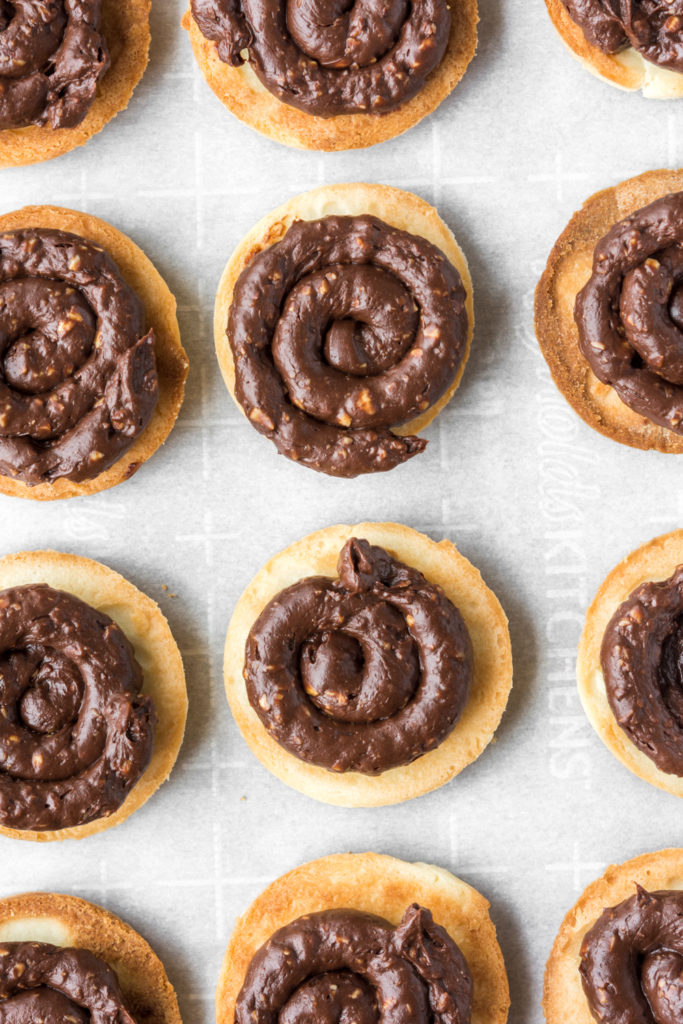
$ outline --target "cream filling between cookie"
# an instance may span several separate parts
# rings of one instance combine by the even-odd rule
[[[632,46],[616,54],[603,55],[621,66],[631,75],[638,75],[640,79],[637,85],[629,86],[621,85],[606,76],[588,60],[578,55],[560,34],[562,42],[572,55],[578,58],[582,65],[595,77],[625,91],[630,92],[640,90],[645,98],[654,99],[675,99],[683,97],[683,74],[664,68],[659,67],[644,59]]]

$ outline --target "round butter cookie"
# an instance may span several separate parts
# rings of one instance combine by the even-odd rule
[[[95,493],[130,478],[166,439],[175,422],[183,398],[188,361],[180,339],[174,296],[151,262],[131,240],[109,224],[90,215],[56,207],[39,205],[0,215],[0,330],[7,338],[0,352],[0,493],[43,501]]]
[[[631,771],[654,786],[683,797],[683,729],[680,712],[680,683],[676,659],[683,655],[683,636],[680,625],[683,608],[683,530],[678,530],[648,542],[630,554],[611,571],[599,589],[589,609],[579,647],[577,665],[579,693],[590,722],[609,750]]]
[[[268,1020],[313,1019],[318,1006],[333,1007],[341,1020],[353,1009],[355,1019],[370,1024],[381,1021],[387,1024],[441,1024],[455,1020],[471,1020],[471,1024],[504,1024],[508,1017],[509,991],[505,966],[485,897],[440,867],[419,863],[410,863],[374,853],[332,855],[303,865],[274,881],[238,920],[228,946],[217,988],[216,1013],[218,1024],[256,1024]]]
[[[406,801],[445,784],[480,755],[492,738],[502,716],[512,684],[512,660],[507,620],[500,604],[479,573],[447,539],[438,543],[410,528],[392,522],[332,526],[301,539],[270,560],[249,584],[235,608],[226,638],[224,668],[227,699],[244,738],[261,762],[283,782],[317,800],[343,806],[378,806]]]
[[[683,952],[680,923],[683,912],[683,849],[667,849],[642,855],[619,865],[611,865],[602,877],[590,884],[564,919],[546,966],[543,1005],[547,1024],[593,1024],[596,1020],[606,1024],[618,1020],[642,1024],[675,1024],[679,1020],[681,975]]]
[[[26,165],[51,159],[84,144],[127,106],[147,64],[150,42],[150,0],[51,0],[36,5],[34,0],[14,0],[0,8],[0,43],[4,59],[0,67],[0,168]],[[18,67],[26,69],[22,75],[17,72]]]
[[[683,344],[683,278],[681,257],[683,237],[683,171],[651,171],[592,195],[574,216],[554,246],[536,291],[535,312],[536,335],[557,386],[576,412],[595,430],[621,443],[637,448],[673,452],[683,452],[683,377],[677,354]]]
[[[134,929],[105,909],[75,896],[41,892],[13,896],[0,900],[0,979],[3,1013],[7,1021],[39,1021],[43,1024],[104,1020],[125,1024],[182,1024],[176,995],[162,964],[149,945]]]
[[[416,436],[437,416],[458,388],[469,353],[474,323],[472,288],[467,262],[453,235],[432,207],[412,193],[374,184],[344,184],[323,187],[293,198],[263,218],[239,244],[223,272],[215,302],[214,333],[218,358],[226,385],[252,426],[274,443],[278,451],[294,461],[330,475],[347,477],[389,470],[422,452],[428,443]]]
[[[674,99],[683,97],[683,4],[678,0],[666,0],[668,6],[641,1],[632,4],[625,24],[600,0],[545,0],[552,21],[562,40],[570,51],[588,71],[607,83],[628,91],[641,90],[643,97],[655,99]],[[671,26],[670,31],[664,26],[667,21]],[[569,13],[574,10],[575,18]]]
[[[157,604],[116,572],[88,558],[51,551],[31,551],[0,557],[0,670],[4,682],[0,711],[0,833],[8,837],[41,842],[88,836],[119,824],[145,803],[170,774],[181,745],[187,712],[187,694],[181,656],[166,620]]]
[[[188,30],[196,61],[215,95],[236,116],[251,127],[277,141],[296,148],[330,151],[367,147],[399,135],[436,109],[462,78],[477,49],[478,0],[421,0],[411,5],[400,2],[372,11],[368,5],[324,14],[309,4],[287,4],[269,0],[244,0],[243,4],[222,0],[192,0],[181,24]]]

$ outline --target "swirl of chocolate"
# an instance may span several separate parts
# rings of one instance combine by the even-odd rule
[[[640,585],[618,608],[606,628],[601,647],[601,661],[608,700],[616,720],[632,742],[664,772],[683,777],[683,566],[679,566],[668,580],[659,583],[647,582]]]
[[[39,942],[0,942],[0,1024],[116,1024],[136,1024],[127,1010],[116,974],[102,959],[86,949],[53,946]]]
[[[107,816],[116,811],[144,771],[152,755],[156,718],[153,699],[141,695],[142,673],[127,637],[108,616],[74,596],[39,583],[0,591],[0,824],[12,829],[56,830],[79,825]]]
[[[149,422],[159,397],[153,330],[143,336],[144,315],[141,301],[123,280],[115,263],[102,248],[76,235],[54,230],[26,229],[0,234],[0,473],[18,479],[31,486],[64,477],[75,482],[95,478],[128,451]]]
[[[98,82],[110,65],[106,42],[100,31],[101,0],[0,0],[0,130],[48,124],[54,129],[75,127],[84,119],[94,100]]]
[[[588,42],[609,54],[618,52],[630,45],[651,63],[683,73],[683,0],[562,0],[570,16],[581,28]]]
[[[331,0],[190,0],[193,17],[204,37],[216,43],[218,56],[224,62],[237,67],[248,61],[264,86],[282,102],[319,117],[364,113],[387,113],[407,102],[421,90],[428,76],[440,65],[449,41],[451,15],[447,0]]]
[[[604,1024],[679,1024],[683,1018],[683,890],[671,890],[648,893],[638,885],[636,894],[613,908],[606,909],[584,938],[581,949],[580,972],[584,991],[593,1017]]]
[[[295,221],[280,241],[254,256],[235,285],[227,332],[235,362],[235,396],[253,425],[290,459],[334,476],[352,477],[362,473],[390,470],[426,448],[426,441],[414,436],[397,436],[388,428],[401,425],[428,409],[448,390],[467,351],[468,326],[464,288],[459,274],[441,251],[425,239],[391,227],[375,217],[330,216],[316,221]]]
[[[338,567],[339,578],[306,577],[278,594],[261,613],[247,638],[244,674],[249,701],[270,735],[297,758],[336,772],[354,771],[372,775],[409,762],[438,746],[451,732],[466,703],[471,686],[473,659],[470,637],[461,615],[437,585],[429,583],[419,571],[400,562],[381,548],[352,537],[341,550]]]
[[[626,405],[649,420],[678,434],[683,434],[683,191],[658,199],[615,225],[598,243],[594,252],[592,276],[576,298],[575,313],[580,348],[598,379],[611,386]]]
[[[392,1024],[470,1024],[473,985],[467,961],[445,929],[435,923],[429,910],[414,904],[407,909],[399,926],[395,928],[382,918],[349,909],[330,910],[302,916],[275,932],[253,957],[235,1007],[235,1024]]]

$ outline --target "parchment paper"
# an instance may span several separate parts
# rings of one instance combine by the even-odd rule
[[[218,970],[234,919],[269,880],[299,863],[331,852],[368,849],[443,865],[489,897],[512,984],[511,1024],[539,1024],[543,966],[562,916],[605,864],[682,841],[677,800],[638,781],[611,756],[591,730],[575,696],[574,655],[585,609],[605,574],[636,545],[683,522],[682,462],[674,457],[627,450],[585,427],[556,391],[533,337],[531,296],[552,244],[576,207],[593,191],[650,168],[681,164],[681,106],[624,94],[595,80],[566,53],[547,16],[543,0],[481,0],[480,51],[460,86],[434,115],[399,139],[362,152],[321,156],[289,150],[254,134],[225,111],[202,80],[179,22],[185,0],[154,0],[152,60],[129,108],[83,149],[47,164],[0,173],[0,208],[7,211],[28,203],[55,203],[93,212],[128,233],[156,263],[178,298],[183,339],[192,363],[186,401],[170,440],[129,482],[90,498],[48,505],[0,497],[1,552],[50,546],[94,557],[116,568],[161,603],[184,654],[191,704],[185,743],[170,781],[122,827],[78,843],[35,845],[0,838],[0,895],[34,889],[74,892],[105,905],[135,926],[159,953],[177,990],[185,1023],[210,1024]],[[265,560],[288,543],[325,524],[373,519],[393,519],[456,542],[499,595],[511,621],[516,685],[495,743],[451,785],[407,805],[379,810],[340,810],[315,803],[280,784],[252,757],[232,721],[223,693],[221,667],[225,631],[236,597]],[[222,266],[240,237],[264,212],[298,192],[324,182],[371,180],[411,189],[436,205],[468,255],[474,281],[477,321],[472,356],[457,396],[429,430],[428,452],[392,473],[349,481],[331,480],[290,463],[245,423],[220,380],[211,333],[212,303]]]

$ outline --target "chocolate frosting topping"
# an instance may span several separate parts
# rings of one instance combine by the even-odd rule
[[[309,467],[335,476],[352,477],[363,473],[389,470],[425,449],[426,442],[414,436],[399,437],[390,431],[428,409],[448,390],[466,353],[468,328],[464,286],[457,271],[440,250],[425,239],[391,227],[375,217],[330,216],[316,221],[294,221],[280,241],[253,257],[235,285],[227,332],[235,363],[237,400],[256,429],[271,439],[282,454]]]
[[[601,647],[601,660],[608,699],[614,716],[631,741],[653,761],[662,771],[683,777],[683,566],[679,566],[669,579],[659,583],[647,582],[640,585],[616,611],[606,629]]]
[[[255,623],[247,640],[244,673],[249,701],[270,735],[297,758],[336,772],[354,771],[372,775],[412,761],[440,744],[450,734],[467,701],[471,685],[473,656],[470,638],[461,616],[439,587],[428,582],[419,571],[398,561],[382,549],[354,537],[345,544],[339,558],[339,579],[309,576],[281,592],[268,604]]]
[[[219,59],[236,67],[248,60],[263,85],[282,102],[319,117],[363,113],[384,113],[394,110],[415,96],[442,60],[448,44],[451,16],[447,0],[356,0],[352,4],[341,0],[191,0],[191,10],[202,35],[216,43]]]
[[[109,66],[107,45],[100,31],[101,0],[0,0],[0,130],[34,125],[49,125],[54,129],[75,127],[84,119],[94,100],[98,81]]]
[[[126,1009],[116,974],[103,960],[87,950],[67,947],[63,948],[40,942],[0,942],[0,1024],[109,1024],[136,1024]]]
[[[144,312],[140,300],[122,278],[116,264],[102,248],[78,236],[55,230],[27,229],[0,234],[0,473],[20,480],[31,486],[64,477],[76,482],[95,478],[128,451],[147,425],[159,398],[153,332],[143,335]]]
[[[638,885],[636,894],[615,907],[606,909],[596,923],[587,933],[582,943],[580,971],[584,990],[593,1018],[605,1024],[679,1024],[683,1019],[683,891],[676,890],[648,893]]]
[[[415,904],[407,909],[400,925],[395,928],[381,918],[348,909],[329,910],[300,917],[275,933],[252,958],[235,1010],[235,1024],[461,1024],[471,1022],[472,980],[465,957],[445,930],[434,922],[430,911]]]
[[[56,830],[82,824],[113,814],[144,771],[152,755],[156,717],[152,698],[141,696],[142,674],[130,643],[118,626],[106,615],[72,595],[41,584],[31,584],[0,591],[0,824],[13,829]]]
[[[592,276],[577,297],[575,311],[581,350],[598,379],[612,387],[623,402],[637,413],[678,434],[683,434],[683,191],[657,200],[616,224],[595,247]]]
[[[615,53],[630,45],[651,63],[683,73],[683,0],[562,0],[570,16],[581,27],[588,42],[609,54]]]

